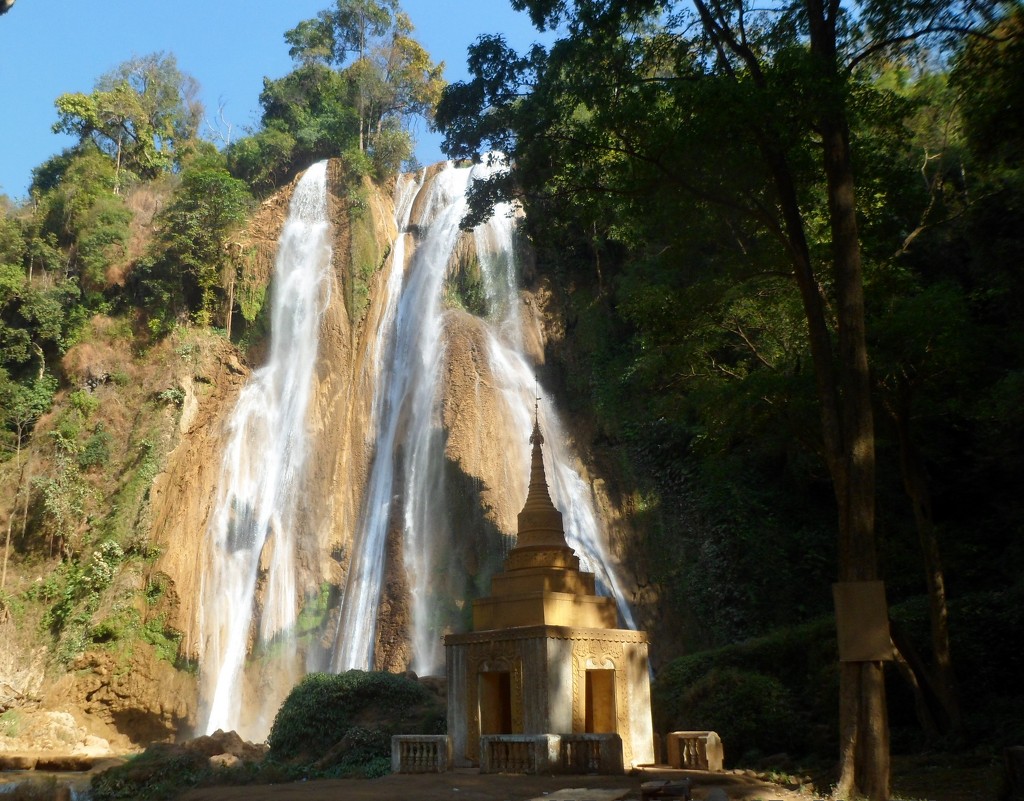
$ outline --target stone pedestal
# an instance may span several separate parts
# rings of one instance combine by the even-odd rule
[[[631,766],[654,763],[646,633],[617,628],[618,615],[614,599],[596,594],[594,575],[580,570],[579,558],[566,543],[561,514],[552,504],[547,488],[541,452],[543,437],[535,424],[529,494],[519,517],[517,544],[506,559],[504,572],[492,578],[491,595],[473,602],[473,632],[445,636],[448,685],[448,732],[452,740],[454,765],[461,767],[481,764],[481,738],[490,735],[563,735],[572,754],[582,748],[601,763]],[[501,737],[496,742],[518,761],[537,761],[535,738]],[[607,742],[621,740],[621,763],[607,755]],[[617,735],[589,740],[578,735]],[[580,761],[570,754],[569,763]]]
[[[619,629],[589,629],[554,626],[531,626],[447,636],[446,641],[448,680],[448,730],[453,741],[454,765],[467,766],[480,762],[479,739],[481,734],[618,733],[622,740],[623,760],[626,766],[654,763],[646,633]]]

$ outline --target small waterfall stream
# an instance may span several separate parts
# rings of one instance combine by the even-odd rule
[[[553,503],[562,512],[567,542],[579,556],[582,571],[594,572],[599,593],[614,597],[623,623],[627,628],[636,629],[635,622],[615,570],[609,562],[606,546],[602,539],[592,491],[573,465],[575,460],[568,447],[566,434],[554,406],[549,402],[535,403],[539,387],[536,380],[536,370],[525,354],[519,302],[519,281],[515,242],[516,217],[508,205],[498,205],[487,223],[474,231],[487,291],[489,326],[488,355],[492,373],[501,387],[509,429],[523,434],[515,440],[519,449],[507,455],[508,469],[525,472],[530,460],[529,433],[532,429],[534,410],[538,412],[545,439],[545,470]]]
[[[437,437],[435,397],[442,349],[440,293],[447,264],[459,236],[459,223],[464,212],[469,170],[446,169],[437,175],[424,190],[429,193],[417,227],[424,232],[414,252],[406,283],[394,278],[394,272],[402,272],[402,263],[394,259],[385,304],[396,311],[383,323],[381,335],[388,343],[378,351],[378,358],[387,367],[379,373],[375,393],[376,426],[375,455],[364,506],[363,523],[345,585],[334,654],[331,663],[334,670],[371,669],[384,566],[384,546],[391,516],[396,476],[396,448],[403,447],[406,452],[406,496],[415,496],[426,490],[426,469],[416,470],[417,459],[429,458],[430,440]],[[399,222],[400,235],[409,228],[409,210]],[[415,549],[427,551],[428,544],[416,542]]]
[[[252,374],[228,423],[229,437],[222,463],[216,503],[207,528],[207,555],[201,588],[200,621],[201,694],[205,704],[203,730],[252,730],[266,732],[280,698],[262,697],[272,708],[260,708],[259,698],[244,704],[248,713],[243,720],[243,670],[254,626],[255,595],[262,564],[265,572],[262,609],[256,624],[259,643],[266,645],[275,637],[281,640],[277,661],[284,666],[294,654],[293,629],[296,613],[295,554],[304,497],[302,487],[307,451],[307,413],[318,349],[320,321],[329,300],[331,248],[327,210],[326,161],[310,166],[294,190],[288,217],[280,238],[272,282],[270,351],[267,363]]]

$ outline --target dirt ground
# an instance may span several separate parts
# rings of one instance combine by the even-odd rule
[[[693,783],[692,798],[696,801],[704,800],[713,787],[722,787],[730,801],[807,801],[820,797],[806,791],[801,793],[763,782],[749,776],[729,773],[713,774],[665,769],[645,771],[636,775],[606,776],[543,776],[482,774],[468,770],[439,774],[402,775],[392,774],[373,780],[323,780],[276,785],[222,786],[195,789],[181,796],[180,801],[406,801],[524,801],[549,798],[554,801],[609,801],[613,798],[641,799],[641,783],[662,780],[676,781],[689,776]],[[586,792],[600,789],[620,791],[624,794]]]

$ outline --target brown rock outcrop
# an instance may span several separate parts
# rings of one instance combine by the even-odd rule
[[[72,665],[72,669],[54,684],[43,699],[43,706],[56,709],[72,707],[108,727],[107,732],[119,734],[135,744],[172,740],[193,725],[195,720],[195,680],[190,674],[177,670],[168,662],[158,659],[149,647],[142,643],[136,643],[126,663],[119,664],[111,653],[94,651],[82,654]]]

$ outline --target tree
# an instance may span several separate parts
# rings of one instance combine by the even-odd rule
[[[12,381],[0,367],[0,407],[3,411],[3,422],[6,429],[14,434],[15,471],[19,477],[18,489],[8,517],[2,568],[0,572],[0,591],[5,587],[13,524],[16,512],[18,495],[27,491],[28,484],[21,465],[21,454],[25,439],[37,419],[50,408],[57,381],[48,375],[43,375],[26,385]],[[28,499],[26,494],[25,505],[27,510]]]
[[[179,71],[173,54],[154,53],[146,56],[133,58],[99,79],[92,94],[70,93],[59,96],[55,102],[59,118],[53,127],[54,132],[78,136],[80,144],[90,143],[115,161],[115,193],[120,191],[123,169],[141,178],[152,178],[180,163],[197,133],[203,109],[197,99],[198,85],[192,77]]]
[[[228,247],[231,237],[246,218],[253,201],[245,183],[231,176],[216,157],[194,161],[183,172],[181,185],[170,205],[159,214],[155,251],[143,267],[140,282],[143,294],[158,301],[157,306],[167,319],[173,320],[176,314],[185,309],[192,310],[201,323],[210,324],[215,313],[217,290],[221,286],[223,273],[231,264]]]
[[[260,101],[263,108],[263,130],[232,145],[226,153],[236,175],[247,179],[256,190],[275,187],[286,176],[311,163],[354,148],[358,140],[359,119],[350,102],[350,86],[342,76],[324,64],[312,63],[302,66],[278,80],[265,79]]]
[[[400,11],[396,0],[338,0],[334,9],[320,12],[316,18],[304,21],[284,35],[291,47],[288,53],[305,67],[320,64],[336,66],[351,87],[351,101],[358,114],[358,146],[361,151],[373,151],[378,139],[383,138],[385,130],[400,130],[404,122],[415,115],[430,120],[443,86],[443,63],[434,65],[423,47],[412,38],[413,27],[408,16]]]
[[[91,149],[83,152],[64,153],[51,159],[35,171],[31,191],[36,203],[31,241],[38,246],[38,241],[49,239],[65,251],[61,259],[66,276],[76,276],[88,306],[94,310],[102,303],[103,292],[107,287],[107,269],[124,257],[132,215],[123,198],[115,192],[117,179],[115,167],[104,154]]]
[[[536,47],[523,58],[510,51],[499,37],[482,38],[470,51],[471,81],[447,89],[437,114],[449,156],[476,156],[486,145],[507,151],[515,169],[477,192],[475,211],[482,214],[495,193],[518,192],[527,200],[573,197],[575,210],[602,193],[636,199],[653,179],[703,208],[714,207],[743,224],[735,238],[755,232],[772,238],[801,298],[819,405],[821,454],[832,483],[838,518],[838,581],[870,581],[879,578],[875,525],[875,458],[872,380],[868,361],[861,223],[858,218],[856,158],[851,132],[853,117],[870,97],[871,68],[910,45],[961,35],[993,11],[995,3],[862,3],[855,18],[836,0],[756,4],[695,0],[693,13],[672,2],[562,2],[558,0],[513,0],[541,28],[562,25],[565,34],[546,55]],[[864,793],[873,799],[889,798],[888,738],[882,662],[855,662],[840,665],[840,798]]]

